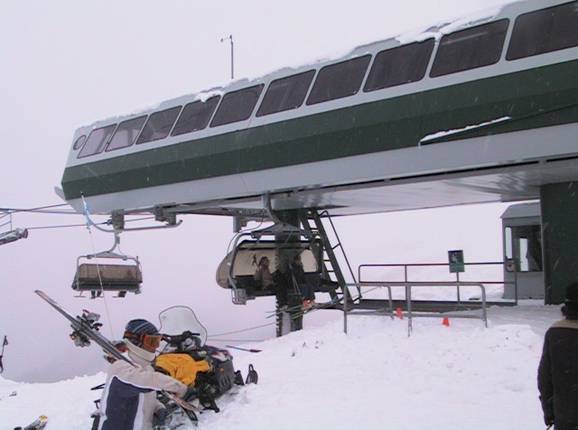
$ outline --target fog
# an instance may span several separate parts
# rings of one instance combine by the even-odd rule
[[[275,69],[309,62],[367,43],[507,2],[503,0],[430,0],[333,2],[329,1],[279,3],[259,0],[198,2],[189,0],[143,1],[63,1],[39,2],[4,0],[0,18],[0,107],[1,119],[0,206],[22,208],[62,203],[53,191],[59,184],[75,127],[111,116],[132,112],[150,104],[229,82],[229,45],[219,39],[234,34],[236,78],[259,76]],[[78,350],[68,339],[67,323],[32,293],[41,288],[75,313],[84,307],[103,314],[104,334],[120,338],[125,322],[138,316],[156,321],[159,310],[175,304],[191,305],[212,334],[273,322],[265,317],[274,304],[271,299],[256,300],[243,307],[232,305],[229,292],[215,285],[215,271],[232,237],[232,219],[218,217],[186,216],[178,229],[122,234],[122,250],[142,259],[144,279],[143,294],[122,299],[92,300],[74,298],[70,287],[78,255],[109,248],[113,237],[84,227],[30,230],[29,238],[0,247],[0,335],[7,335],[10,342],[5,351],[5,378],[26,381],[49,381],[102,370],[104,363],[97,348]],[[447,261],[447,249],[464,249],[467,261],[501,260],[500,216],[505,204],[487,205],[341,218],[335,222],[352,263]],[[19,213],[14,216],[15,228],[83,223],[82,216],[35,215]],[[236,336],[240,339],[261,339],[274,336],[273,325]],[[327,313],[317,312],[305,321],[306,326],[328,318]]]

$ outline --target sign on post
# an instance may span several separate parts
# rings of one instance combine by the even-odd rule
[[[463,250],[449,250],[448,253],[449,265],[449,269],[450,273],[460,273],[465,271],[464,260]]]

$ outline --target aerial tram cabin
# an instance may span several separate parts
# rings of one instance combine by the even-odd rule
[[[556,0],[526,0],[509,4],[485,14],[433,26],[419,35],[402,35],[356,48],[344,57],[291,69],[283,69],[255,80],[235,81],[228,86],[165,101],[157,107],[134,114],[95,122],[75,130],[62,180],[62,197],[80,213],[87,203],[94,214],[154,213],[162,219],[179,214],[208,214],[232,216],[239,221],[267,216],[262,199],[268,195],[273,212],[315,210],[338,216],[500,201],[541,200],[543,225],[554,226],[562,222],[571,233],[558,237],[555,229],[546,230],[544,270],[548,302],[560,302],[564,284],[578,275],[570,260],[562,273],[553,266],[558,257],[566,256],[578,240],[578,224],[568,214],[578,208],[578,200],[566,190],[578,183],[578,1]]]

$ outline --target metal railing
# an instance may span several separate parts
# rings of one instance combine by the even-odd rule
[[[449,263],[390,263],[386,264],[362,264],[358,266],[358,280],[360,284],[370,284],[375,282],[384,283],[391,283],[386,280],[372,281],[364,280],[362,275],[363,269],[372,268],[403,268],[404,276],[403,282],[414,282],[409,280],[409,271],[411,268],[438,267],[447,267],[449,273]],[[518,271],[514,270],[514,282],[490,280],[485,280],[467,281],[481,283],[484,285],[514,285],[514,303],[518,305]],[[455,280],[441,281],[433,281],[436,282],[442,282],[445,286],[450,282],[456,283],[457,303],[462,303],[461,297],[460,286],[465,286],[464,282],[460,280],[460,272],[455,272]],[[497,266],[504,267],[505,262],[500,261],[496,262],[478,262],[464,263],[464,267],[475,266],[475,267],[488,266]]]
[[[408,323],[408,338],[413,330],[413,318],[422,317],[439,317],[439,315],[434,315],[431,313],[414,313],[412,305],[412,287],[455,287],[459,288],[460,286],[469,287],[479,287],[481,292],[481,315],[450,312],[435,312],[441,314],[445,317],[469,319],[481,319],[484,323],[484,325],[487,329],[487,309],[486,290],[484,284],[480,282],[462,281],[452,282],[421,281],[405,282],[400,281],[382,282],[359,282],[355,284],[347,285],[362,288],[366,287],[379,288],[386,288],[388,292],[389,316],[394,319],[394,309],[392,293],[392,287],[402,287],[405,289],[406,315]],[[347,333],[347,316],[349,311],[346,299],[343,303],[344,321],[344,332]]]
[[[460,272],[455,272],[455,280],[431,281],[410,281],[409,276],[410,268],[439,267],[447,267],[449,272],[449,263],[390,263],[388,264],[363,264],[358,266],[357,282],[346,285],[358,288],[359,292],[364,287],[381,288],[386,288],[388,292],[389,315],[394,318],[392,287],[403,287],[405,291],[406,313],[408,321],[408,336],[410,336],[413,329],[413,317],[437,317],[441,313],[446,317],[459,318],[472,318],[481,319],[487,328],[487,310],[486,285],[514,285],[514,304],[518,305],[518,280],[517,271],[514,271],[514,282],[492,280],[476,281],[465,281],[460,279]],[[456,288],[456,303],[459,307],[462,303],[460,287],[479,287],[481,292],[481,315],[446,312],[439,312],[435,315],[426,313],[415,313],[412,308],[412,287],[449,287]],[[373,280],[374,281],[364,280],[363,270],[369,268],[403,268],[403,281]],[[497,266],[504,267],[505,262],[500,261],[496,262],[478,262],[464,263],[464,267],[471,266]],[[343,300],[344,322],[344,332],[347,333],[348,300]],[[356,300],[361,301],[363,297],[361,293]]]

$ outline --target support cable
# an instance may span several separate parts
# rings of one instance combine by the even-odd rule
[[[60,228],[84,227],[88,225],[85,223],[81,224],[71,224],[59,225],[43,226],[25,227],[29,230],[53,229]],[[154,217],[143,217],[134,219],[130,219],[125,221],[126,223],[154,219]],[[104,222],[92,223],[94,225],[110,225],[110,221],[102,221]]]
[[[243,329],[227,332],[222,333],[210,336],[209,338],[213,339],[217,337],[220,337],[228,335],[240,333],[258,329],[270,326],[276,325],[276,322],[271,322],[273,323],[269,323],[251,327]]]
[[[111,338],[114,338],[114,335],[112,327],[112,320],[110,316],[110,313],[101,275],[100,266],[97,258],[96,260],[97,270],[102,295],[105,307],[105,311],[109,322],[109,327]],[[93,254],[96,254],[95,244],[91,228],[91,224],[95,224],[89,218],[88,210],[88,206],[83,196],[82,195],[82,200],[86,218],[86,227],[89,233]],[[116,243],[117,238],[115,238]]]

